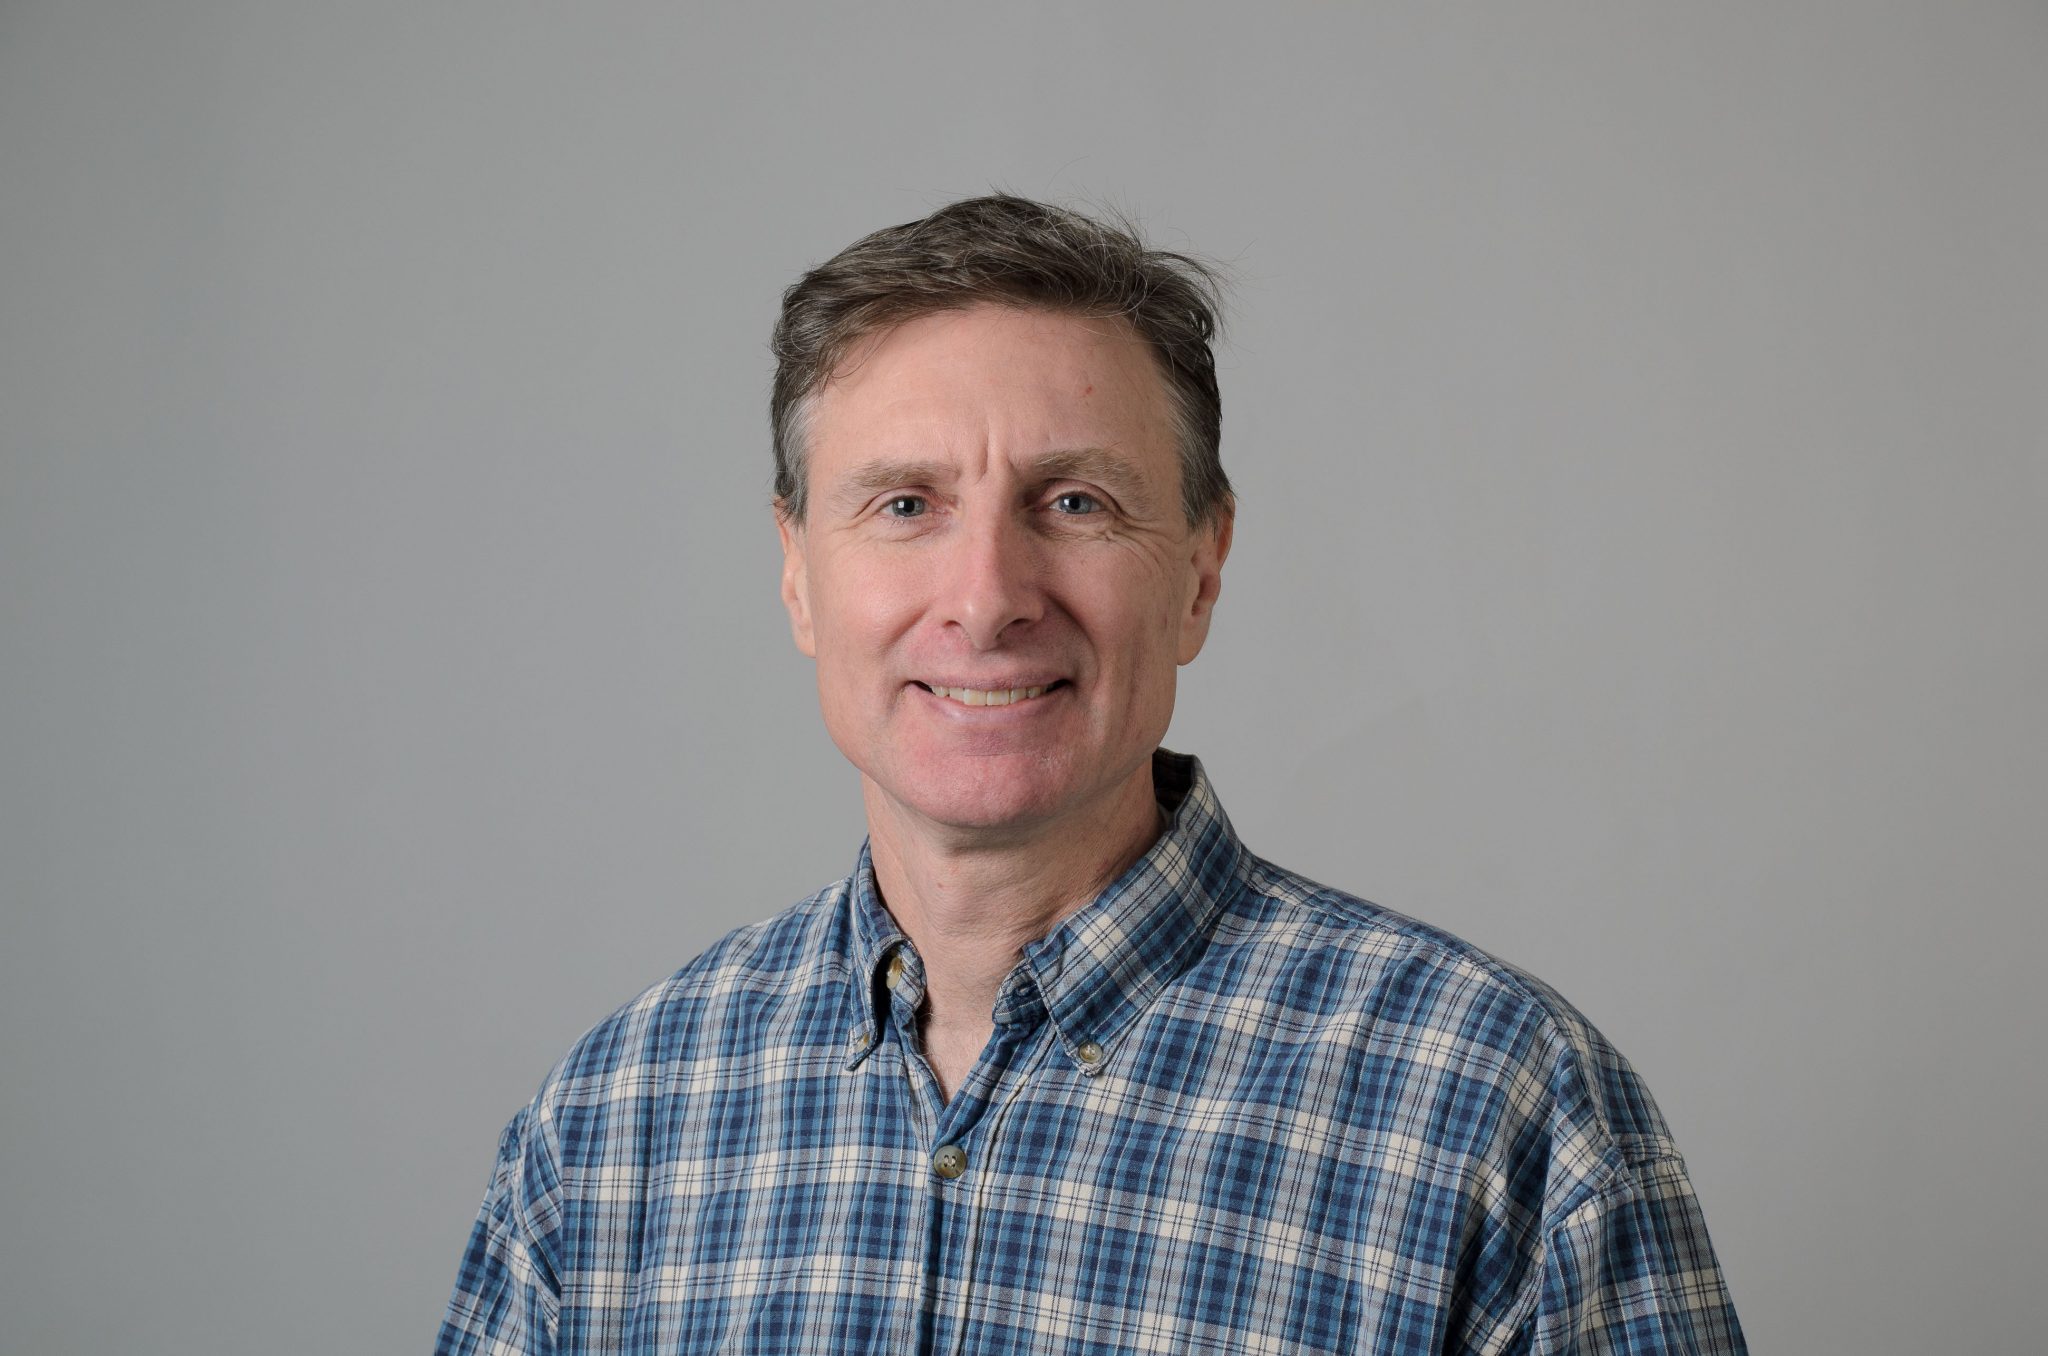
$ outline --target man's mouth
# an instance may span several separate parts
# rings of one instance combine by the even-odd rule
[[[987,706],[1002,706],[1033,700],[1068,685],[1067,680],[1061,679],[1048,684],[1024,686],[1011,688],[982,688],[933,684],[916,681],[915,685],[942,698],[970,707]]]

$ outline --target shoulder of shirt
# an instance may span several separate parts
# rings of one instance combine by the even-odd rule
[[[1235,907],[1269,912],[1260,927],[1290,947],[1334,946],[1364,953],[1376,963],[1368,969],[1379,974],[1406,965],[1415,973],[1397,1001],[1378,991],[1373,1001],[1396,1003],[1396,1011],[1377,1010],[1377,1020],[1405,1020],[1434,1034],[1483,1042],[1493,1051],[1515,1058],[1525,1079],[1569,1134],[1585,1138],[1582,1147],[1624,1172],[1680,1156],[1663,1117],[1633,1067],[1591,1021],[1551,985],[1454,934],[1247,854],[1246,893]]]
[[[845,971],[846,957],[826,953],[818,943],[832,926],[834,913],[843,907],[851,881],[841,879],[767,919],[735,928],[665,979],[650,986],[585,1032],[548,1074],[535,1101],[543,1104],[573,1095],[577,1088],[616,1081],[620,1071],[673,1052],[707,998],[751,1000],[762,1007],[803,999],[813,983]]]

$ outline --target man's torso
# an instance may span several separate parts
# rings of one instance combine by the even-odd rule
[[[1273,867],[1241,849],[1196,767],[1168,835],[1122,882],[1031,949],[1001,994],[989,1048],[950,1100],[943,1099],[915,1041],[922,968],[873,895],[868,867],[768,923],[740,931],[586,1036],[507,1134],[498,1247],[524,1248],[541,1297],[528,1321],[563,1351],[783,1352],[1506,1351],[1527,1345],[1560,1283],[1546,1254],[1635,1194],[1689,1203],[1682,1165],[1654,1107],[1625,1062],[1555,993],[1450,937]],[[1658,1328],[1698,1325],[1701,1351],[1740,1344],[1715,1272],[1711,1294],[1640,1297]]]

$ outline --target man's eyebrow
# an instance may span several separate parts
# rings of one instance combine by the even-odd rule
[[[938,462],[877,458],[858,464],[838,478],[832,489],[832,500],[853,506],[884,490],[918,486],[934,486],[951,477],[953,470]]]
[[[1028,463],[1028,472],[1042,482],[1064,479],[1078,479],[1098,483],[1130,508],[1149,503],[1142,476],[1126,456],[1104,448],[1090,447],[1051,452]]]
[[[1057,450],[1029,460],[1020,468],[1025,479],[1035,486],[1066,478],[1096,482],[1130,509],[1148,508],[1151,504],[1142,476],[1126,456],[1102,447]],[[956,479],[958,469],[946,462],[882,457],[858,463],[836,479],[829,494],[832,502],[846,508],[856,507],[875,495],[891,489],[940,486]]]

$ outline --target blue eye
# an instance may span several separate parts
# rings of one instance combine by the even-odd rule
[[[911,495],[898,495],[886,501],[882,510],[884,516],[895,518],[907,518],[919,516],[927,510],[926,502],[921,496]]]
[[[1077,516],[1097,512],[1104,506],[1093,496],[1079,491],[1068,491],[1057,496],[1053,502],[1058,511],[1064,515]]]

